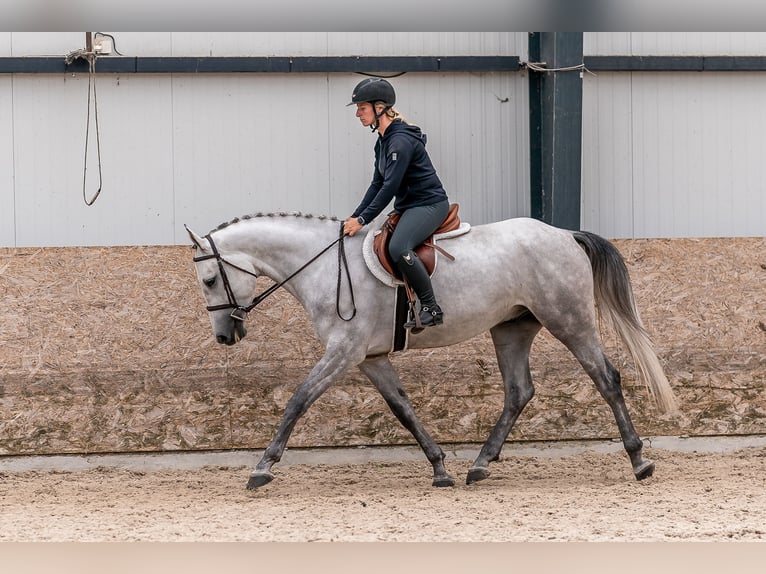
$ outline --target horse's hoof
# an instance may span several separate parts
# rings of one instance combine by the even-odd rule
[[[655,467],[654,463],[650,460],[645,460],[634,472],[636,479],[640,481],[653,475]]]
[[[466,480],[467,485],[486,479],[490,476],[490,470],[486,467],[472,467],[469,471]]]
[[[446,476],[434,477],[432,484],[432,486],[437,487],[451,487],[455,485],[455,481],[450,475],[444,475]]]
[[[254,490],[258,488],[267,484],[273,480],[273,476],[269,471],[264,473],[255,473],[251,474],[247,484],[247,490]]]

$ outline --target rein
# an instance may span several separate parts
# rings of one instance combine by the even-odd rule
[[[336,291],[336,312],[339,318],[345,321],[351,321],[357,313],[352,283],[345,251],[343,225],[341,221],[339,237],[331,243],[302,266],[283,280],[271,286],[255,297],[250,305],[245,306],[238,304],[232,289],[225,270],[224,264],[254,277],[259,277],[254,273],[227,261],[219,252],[212,238],[212,232],[205,236],[211,246],[212,254],[194,257],[193,262],[199,262],[216,258],[226,294],[229,302],[225,304],[206,306],[207,311],[214,311],[232,309],[230,316],[234,319],[244,321],[247,314],[259,304],[291,279],[297,275],[338,243],[338,275]],[[344,269],[349,285],[353,310],[351,316],[347,318],[340,313],[340,290],[342,282],[341,270]]]

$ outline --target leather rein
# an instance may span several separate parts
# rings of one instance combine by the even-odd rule
[[[212,259],[217,261],[224,288],[228,299],[228,303],[216,305],[206,306],[207,311],[214,311],[232,309],[230,316],[234,319],[244,321],[248,313],[269,296],[302,271],[338,243],[338,270],[336,292],[336,312],[339,318],[345,321],[351,321],[357,313],[352,283],[345,251],[343,225],[341,221],[339,237],[331,243],[302,266],[280,282],[276,283],[256,296],[249,305],[245,306],[238,303],[231,287],[224,264],[239,271],[258,278],[257,274],[234,264],[225,259],[220,253],[213,240],[211,232],[204,237],[210,244],[212,254],[193,257],[195,263]],[[347,318],[340,313],[340,291],[342,279],[341,270],[345,270],[346,277],[348,282],[353,310],[351,316]]]

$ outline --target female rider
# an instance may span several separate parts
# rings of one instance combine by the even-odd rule
[[[356,116],[364,126],[379,134],[375,146],[375,163],[372,181],[361,202],[344,224],[344,233],[352,236],[381,213],[393,198],[394,212],[401,215],[390,241],[389,254],[414,291],[420,303],[419,319],[424,327],[443,324],[443,313],[436,300],[429,275],[424,265],[413,249],[434,233],[447,216],[449,208],[448,197],[425,149],[426,137],[419,127],[408,123],[394,108],[396,91],[387,80],[380,78],[366,78],[355,87],[349,106],[357,104]],[[403,325],[410,328],[417,326],[413,318]]]

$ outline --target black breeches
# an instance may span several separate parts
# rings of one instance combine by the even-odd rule
[[[433,307],[436,303],[431,284],[430,278],[424,265],[413,250],[426,239],[431,236],[446,218],[449,210],[449,202],[445,201],[438,204],[427,206],[411,208],[403,212],[389,243],[389,253],[396,263],[399,270],[416,293],[422,306]]]
[[[444,201],[433,205],[414,207],[406,210],[402,214],[390,240],[389,247],[389,253],[393,261],[397,262],[402,255],[412,250],[428,238],[438,228],[448,215],[449,209],[449,201]]]

